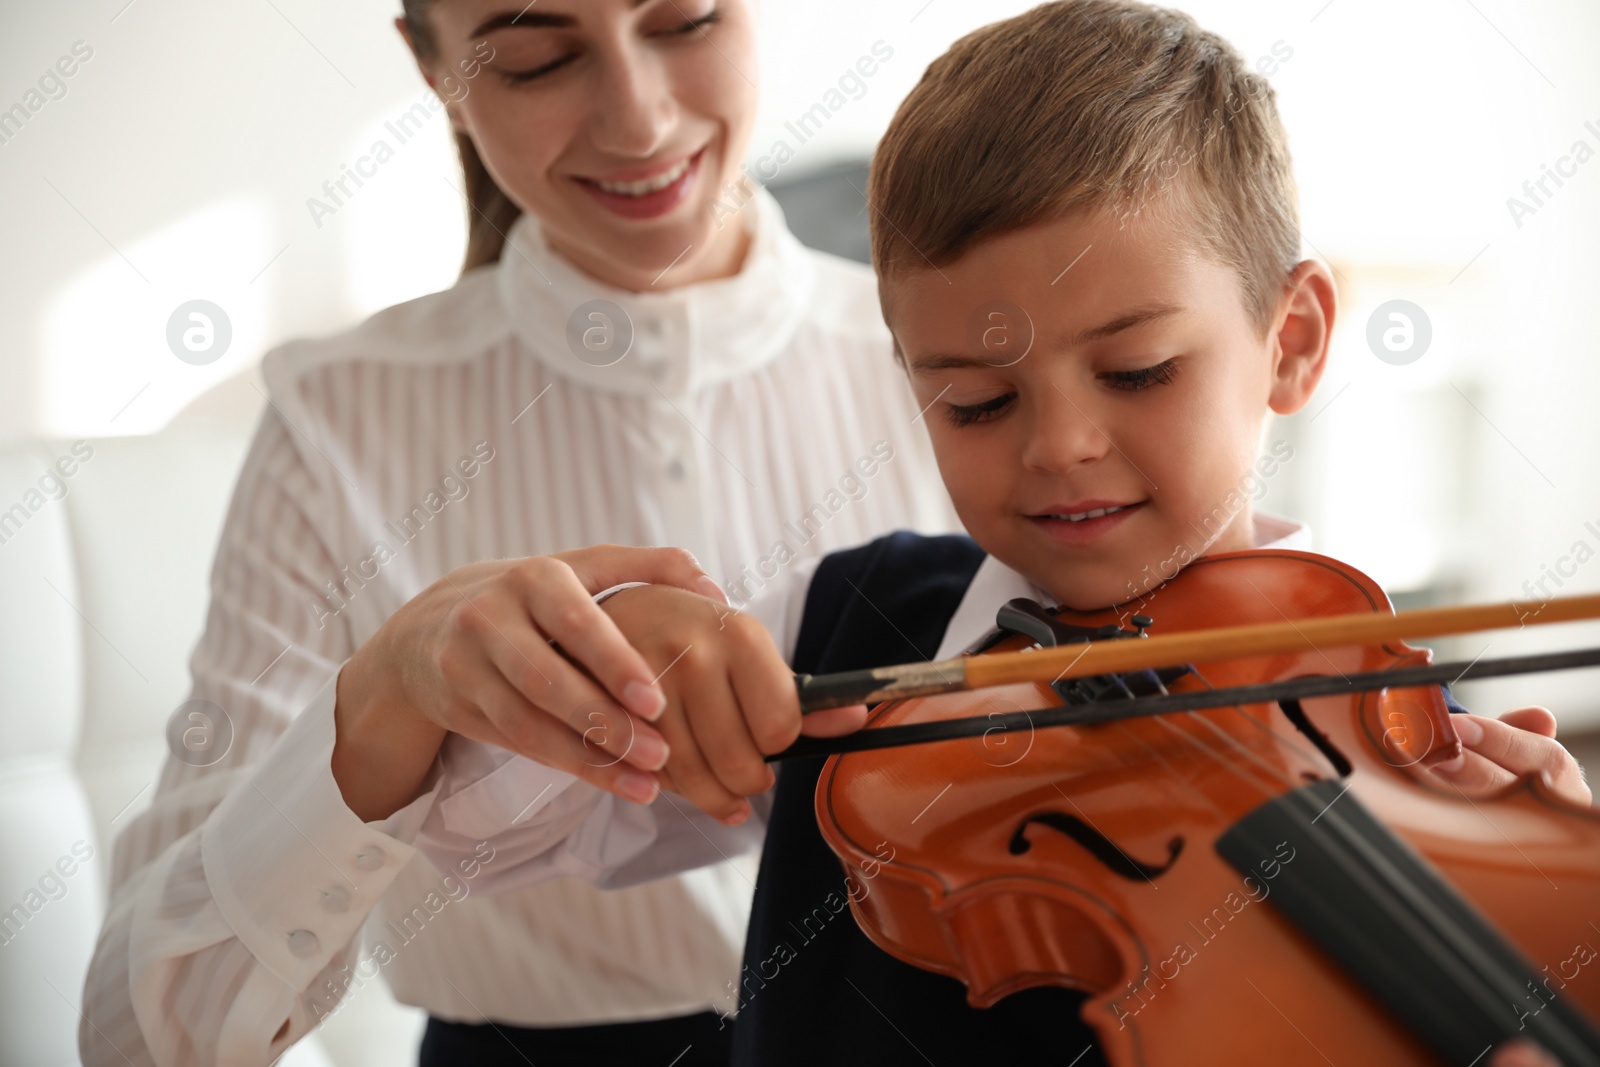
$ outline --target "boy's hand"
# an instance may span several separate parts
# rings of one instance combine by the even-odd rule
[[[1433,767],[1433,771],[1471,796],[1494,792],[1527,775],[1544,776],[1550,788],[1562,798],[1584,807],[1592,804],[1592,793],[1575,758],[1556,740],[1556,717],[1544,707],[1528,707],[1504,713],[1498,720],[1475,715],[1461,714],[1450,716],[1465,750],[1458,760]]]
[[[601,607],[656,672],[668,705],[654,725],[669,746],[668,760],[659,774],[662,784],[729,826],[746,820],[751,809],[744,797],[766,791],[776,778],[762,757],[782,751],[800,736],[833,736],[854,731],[866,720],[863,704],[801,716],[794,678],[764,627],[756,620],[706,597],[664,584],[627,588],[606,599]]]
[[[1541,1047],[1525,1039],[1517,1038],[1499,1045],[1488,1060],[1488,1067],[1561,1067],[1560,1062]]]

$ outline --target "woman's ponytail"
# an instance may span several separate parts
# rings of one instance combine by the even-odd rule
[[[470,137],[464,133],[455,132],[455,139],[461,164],[469,212],[467,248],[462,268],[463,273],[477,267],[498,261],[503,251],[507,233],[522,211],[495,182],[482,162]]]
[[[461,165],[468,211],[468,238],[462,273],[482,265],[497,262],[503,252],[506,236],[521,212],[489,174],[469,136],[456,131],[454,136]],[[426,12],[432,0],[402,0],[403,14],[412,45],[419,58],[426,60],[434,55],[437,47]]]

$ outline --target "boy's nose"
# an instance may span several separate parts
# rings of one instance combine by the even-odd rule
[[[1060,386],[1052,384],[1040,404],[1023,451],[1022,462],[1028,469],[1061,472],[1104,457],[1113,447],[1108,432],[1111,427],[1103,426],[1104,416],[1092,410],[1092,402],[1072,396]]]

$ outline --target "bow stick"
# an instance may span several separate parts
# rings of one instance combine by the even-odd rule
[[[1128,640],[1095,641],[821,675],[797,674],[802,712],[1025,682],[1047,682],[1260,655],[1294,653],[1334,646],[1381,643],[1600,617],[1600,593],[1537,602],[1509,602],[1422,609],[1390,614],[1365,613],[1229,627]],[[1376,671],[1346,676],[1313,676],[1279,682],[1133,698],[863,730],[837,738],[805,738],[768,761],[982,735],[995,730],[1092,723],[1169,712],[1600,665],[1600,648],[1557,653]]]

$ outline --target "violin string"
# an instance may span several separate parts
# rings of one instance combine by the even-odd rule
[[[1294,788],[1295,783],[1292,777],[1227,732],[1209,715],[1191,710],[1183,713],[1238,751],[1249,761],[1284,788]],[[1292,751],[1294,746],[1275,730],[1248,713],[1242,705],[1234,704],[1217,710],[1234,712],[1250,727],[1266,733],[1269,739]]]
[[[1241,753],[1249,761],[1261,769],[1283,789],[1295,788],[1294,780],[1250,750],[1216,724],[1210,716],[1192,710],[1183,713]],[[1275,729],[1244,711],[1242,706],[1236,704],[1228,706],[1256,730],[1265,732],[1269,738],[1301,758],[1315,764],[1317,760],[1298,739],[1288,738]],[[1178,729],[1159,715],[1158,722],[1185,742],[1219,763],[1268,797],[1272,795],[1257,782],[1244,775],[1226,759],[1186,732]],[[1123,673],[1117,672],[1110,675],[1113,681],[1129,699],[1137,699],[1137,695],[1128,684]],[[1207,689],[1215,691],[1216,687],[1197,669],[1191,666],[1188,671]],[[1156,686],[1163,696],[1171,696],[1170,692],[1157,673],[1151,672]]]
[[[1201,756],[1209,759],[1267,800],[1276,794],[1269,786],[1264,784],[1241,763],[1212,748],[1190,731],[1182,729],[1167,716],[1156,716],[1155,720],[1158,726],[1198,751]],[[1188,721],[1204,723],[1205,719],[1195,712],[1183,712]],[[1248,751],[1223,733],[1223,737],[1232,745],[1249,755]],[[1281,780],[1280,785],[1287,787],[1293,783]]]
[[[1181,713],[1244,758],[1242,763],[1205,743],[1190,730],[1182,729],[1167,716],[1153,716],[1157,725],[1171,734],[1180,742],[1221,767],[1268,800],[1277,794],[1260,780],[1259,775],[1287,791],[1299,786],[1293,777],[1245,745],[1214,721],[1211,715],[1191,710]],[[1326,762],[1325,756],[1319,761],[1300,737],[1288,735],[1248,713],[1242,705],[1234,704],[1206,711],[1231,711],[1256,731],[1265,733],[1270,740],[1308,763]],[[1218,816],[1223,814],[1202,789],[1170,763],[1160,751],[1137,736],[1127,723],[1117,722],[1119,732],[1136,744],[1171,777]],[[1112,673],[1112,680],[1130,700],[1137,697],[1121,673]],[[1217,687],[1199,670],[1191,666],[1190,673],[1205,689],[1216,691]],[[1172,694],[1158,675],[1154,684],[1164,697]],[[1242,764],[1247,764],[1257,772],[1253,774]]]
[[[1159,725],[1211,759],[1267,798],[1275,795],[1254,776],[1248,773],[1245,768],[1214,750],[1189,731],[1181,729],[1166,716],[1155,716]],[[1191,722],[1196,722],[1241,754],[1248,763],[1252,764],[1283,788],[1294,788],[1294,781],[1220,728],[1204,713],[1188,711],[1183,713]],[[1197,680],[1208,689],[1215,690],[1215,686],[1199,670],[1191,670]],[[1227,708],[1209,710],[1233,710],[1249,721],[1255,722],[1240,705],[1232,705]]]
[[[1278,730],[1257,718],[1246,713],[1241,705],[1234,704],[1225,709],[1239,712],[1248,726],[1267,735],[1271,739],[1309,763],[1314,764],[1327,761],[1325,756],[1308,745],[1305,738],[1297,733],[1289,734]],[[1214,692],[1216,688],[1196,670],[1195,673],[1201,682]],[[1207,723],[1216,728],[1210,719],[1205,719]]]
[[[1138,737],[1126,721],[1116,721],[1115,725],[1122,734],[1145,751],[1150,758],[1161,765],[1164,770],[1183,787],[1187,790],[1215,816],[1220,819],[1226,818],[1226,814],[1217,805],[1213,803],[1207,793],[1194,783],[1190,777],[1178,771],[1159,750]]]
[[[1162,752],[1137,735],[1129,722],[1117,720],[1110,723],[1126,738],[1143,750],[1147,757],[1159,764],[1168,775],[1219,819],[1226,818],[1226,813],[1214,803],[1208,795],[1186,775],[1173,766]],[[1120,673],[1110,675],[1130,698],[1135,696]],[[1163,696],[1171,696],[1170,691],[1157,675],[1154,682]],[[1036,642],[1034,648],[1044,647]]]
[[[1116,725],[1121,733],[1143,749],[1148,756],[1158,762],[1166,772],[1219,818],[1224,818],[1225,814],[1191,778],[1174,767],[1157,748],[1147,743],[1132,730],[1129,723],[1118,721]],[[1240,773],[1223,757],[1213,752],[1183,730],[1177,728],[1161,716],[1155,716],[1157,724],[1177,736],[1181,742],[1236,774]],[[1163,696],[1171,696],[1170,692],[1158,676],[1155,683]],[[1120,675],[1115,675],[1117,683],[1131,696],[1133,695]],[[1257,782],[1246,778],[1248,784],[1270,796]],[[1213,688],[1198,671],[1193,671],[1197,678],[1209,688]]]

